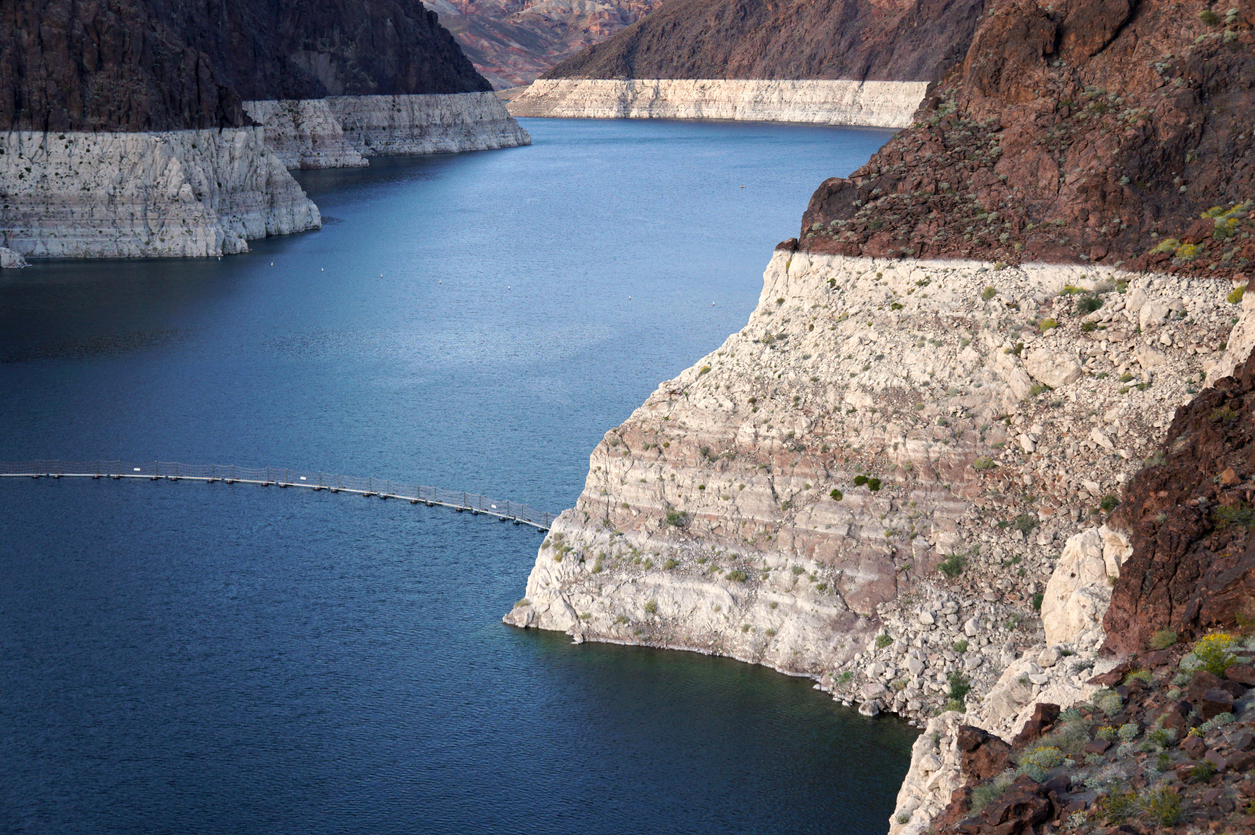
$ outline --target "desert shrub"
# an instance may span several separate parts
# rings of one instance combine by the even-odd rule
[[[1151,639],[1150,644],[1153,649],[1160,650],[1165,649],[1176,644],[1178,639],[1178,635],[1174,630],[1168,629],[1162,629],[1154,633]]]
[[[997,465],[996,462],[990,457],[986,456],[982,456],[974,460],[971,465],[975,469],[981,471],[994,469]]]
[[[656,614],[658,610],[658,605],[656,599],[651,599],[645,603],[644,607],[645,611],[649,614]]]
[[[1245,291],[1247,289],[1247,285],[1236,286],[1227,296],[1227,301],[1231,304],[1238,304],[1243,300]]]
[[[893,639],[886,633],[881,633],[876,636],[875,643],[876,648],[881,649],[887,647],[893,643]]]
[[[733,569],[726,574],[726,577],[730,580],[737,582],[744,583],[748,581],[748,575],[739,569]]]
[[[947,556],[938,566],[938,570],[942,572],[945,576],[952,579],[960,575],[963,571],[967,562],[967,555],[956,553]]]
[[[853,482],[857,486],[862,486],[868,483],[868,479],[867,476],[861,474],[854,477]]]
[[[1108,689],[1100,692],[1094,699],[1094,703],[1097,708],[1103,711],[1104,715],[1109,717],[1114,715],[1120,711],[1123,706],[1123,700],[1120,695],[1113,690]]]
[[[1123,742],[1129,742],[1136,738],[1140,732],[1139,726],[1135,723],[1126,723],[1118,729],[1117,734]]]
[[[981,298],[986,301],[994,298],[997,294],[997,290],[991,286],[986,286],[981,293]]]
[[[1015,771],[1006,770],[991,780],[982,784],[973,790],[969,802],[969,808],[970,814],[974,815],[978,813],[990,803],[1002,796],[1015,778]]]
[[[1149,791],[1137,800],[1137,809],[1146,820],[1157,827],[1168,827],[1173,826],[1180,822],[1183,816],[1182,806],[1180,797],[1174,789],[1167,787],[1161,787]]]
[[[1137,812],[1137,797],[1134,792],[1117,789],[1106,795],[1100,796],[1095,802],[1094,807],[1108,825],[1117,825],[1126,821]]]
[[[833,488],[829,494],[831,499],[837,501],[841,501],[843,498],[843,493],[838,489]]]
[[[1234,663],[1235,659],[1228,649],[1235,644],[1235,638],[1227,633],[1219,632],[1208,635],[1196,642],[1191,654],[1199,661],[1198,666],[1205,670],[1218,676],[1223,676],[1226,669]]]
[[[667,524],[671,525],[678,528],[684,528],[688,526],[690,519],[689,514],[685,511],[676,511],[672,510],[667,512],[665,519]]]
[[[1064,757],[1059,748],[1052,746],[1039,746],[1027,754],[1021,762],[1031,764],[1043,769],[1049,769],[1057,767],[1062,764]]]
[[[1098,295],[1084,295],[1077,299],[1075,305],[1076,312],[1080,315],[1086,315],[1094,312],[1100,309],[1103,305],[1103,301]]]
[[[948,676],[949,689],[947,694],[949,699],[964,705],[966,696],[971,688],[970,682],[963,676],[960,673],[954,672]]]
[[[1026,535],[1036,528],[1038,524],[1037,518],[1030,514],[1021,514],[1014,520],[1013,525],[1016,530]]]
[[[1223,528],[1234,525],[1249,529],[1255,527],[1255,509],[1245,503],[1239,503],[1232,506],[1217,506],[1213,511],[1213,519],[1218,528]]]

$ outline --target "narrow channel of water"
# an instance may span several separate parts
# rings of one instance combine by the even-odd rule
[[[865,721],[798,681],[740,663],[680,653],[588,645],[501,626],[500,615],[520,595],[540,537],[528,529],[406,504],[239,485],[0,480],[0,748],[0,832],[571,832],[884,831],[914,732],[896,721]],[[403,478],[562,510],[579,494],[592,446],[655,388],[744,325],[773,244],[796,233],[802,207],[820,179],[858,167],[887,133],[789,126],[528,120],[534,147],[470,155],[375,161],[367,171],[304,172],[300,178],[328,219],[322,232],[255,243],[252,253],[220,260],[44,264],[0,276],[0,458],[121,458],[234,462]]]

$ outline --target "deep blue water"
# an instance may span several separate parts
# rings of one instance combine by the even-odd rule
[[[499,618],[521,594],[541,536],[532,530],[434,509],[325,493],[192,483],[0,479],[0,833],[111,833],[884,832],[914,733],[900,722],[863,720],[800,681],[732,661],[625,647],[570,645],[564,636],[510,630]],[[772,245],[797,233],[802,207],[822,178],[854,170],[887,138],[887,132],[790,126],[528,120],[532,148],[376,162],[367,170],[302,173],[327,222],[323,231],[254,243],[251,254],[215,260],[48,263],[0,276],[0,460],[110,458],[280,466],[397,478],[497,496],[556,511],[574,504],[594,444],[654,389],[742,326],[755,302]]]

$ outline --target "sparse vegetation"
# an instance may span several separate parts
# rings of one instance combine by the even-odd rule
[[[938,570],[947,577],[953,579],[959,576],[963,571],[967,563],[967,555],[960,553],[954,553],[947,556],[938,566]]]

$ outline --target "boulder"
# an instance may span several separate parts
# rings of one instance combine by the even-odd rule
[[[1060,352],[1042,348],[1038,348],[1026,352],[1024,360],[1024,368],[1032,378],[1054,390],[1080,379],[1083,373],[1082,367],[1076,359]]]

